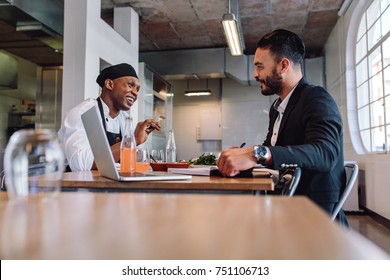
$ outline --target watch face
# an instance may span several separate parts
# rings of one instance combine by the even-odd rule
[[[258,150],[259,152],[260,157],[265,157],[267,153],[267,149],[263,146],[259,146]]]
[[[266,161],[267,159],[267,154],[268,150],[263,146],[256,146],[254,150],[254,155],[256,159],[257,159],[259,163],[262,163]]]

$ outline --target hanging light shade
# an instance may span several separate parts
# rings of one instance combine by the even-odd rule
[[[233,0],[233,4],[235,8],[236,15],[231,10],[231,1],[229,0],[228,3],[228,13],[223,15],[222,24],[227,42],[232,56],[239,56],[243,54],[244,45],[243,38],[241,31],[239,16],[238,5],[238,0]]]
[[[189,87],[189,81],[187,78],[187,89],[184,94],[184,95],[188,97],[201,96],[206,96],[211,95],[211,90],[208,89],[208,79],[206,81],[206,87],[207,89],[202,89],[190,90]]]
[[[211,91],[209,90],[187,90],[184,95],[189,97],[194,96],[206,96],[211,95]]]
[[[222,23],[226,39],[230,50],[232,55],[234,56],[238,56],[243,54],[243,51],[241,39],[240,39],[238,23],[234,15],[235,14],[230,13],[229,14],[225,14],[223,17]]]

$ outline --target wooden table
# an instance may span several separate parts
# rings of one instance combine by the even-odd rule
[[[177,192],[188,191],[200,191],[204,192],[209,191],[219,192],[226,191],[231,192],[235,191],[237,192],[270,191],[274,190],[274,184],[272,178],[266,176],[267,172],[254,172],[254,178],[227,178],[215,176],[192,176],[192,179],[188,180],[158,181],[123,182],[120,182],[100,176],[99,171],[93,171],[71,172],[64,173],[64,176],[62,185],[64,190],[86,189],[93,190],[118,191],[167,191],[169,190]]]
[[[0,193],[0,259],[7,259],[176,259],[180,260],[195,259],[212,259],[216,260],[243,259],[389,259],[389,255],[360,235],[352,231],[347,232],[335,223],[321,210],[305,197],[293,197],[226,195],[170,194],[123,193],[61,192],[56,198],[46,199],[38,198],[16,201],[7,201],[4,193]]]

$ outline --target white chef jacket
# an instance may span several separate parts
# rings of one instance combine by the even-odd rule
[[[91,170],[94,159],[92,151],[82,122],[81,115],[93,106],[98,106],[96,99],[90,98],[69,110],[64,119],[61,127],[58,132],[58,136],[63,146],[66,160],[72,171],[82,171]],[[118,133],[124,129],[125,125],[125,119],[129,116],[129,112],[122,111],[114,118],[109,117],[109,109],[102,99],[102,104],[105,122],[106,122],[106,131],[114,133]]]

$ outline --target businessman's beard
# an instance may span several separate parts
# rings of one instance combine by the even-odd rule
[[[265,88],[261,87],[261,91],[264,96],[269,96],[280,93],[283,87],[282,78],[277,72],[276,68],[274,68],[271,76],[267,76],[264,80],[257,80],[260,81],[264,87]]]

